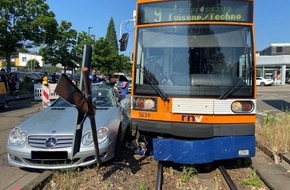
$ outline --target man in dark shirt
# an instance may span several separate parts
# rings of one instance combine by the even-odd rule
[[[92,84],[93,83],[98,83],[103,81],[105,79],[103,79],[98,76],[97,75],[97,70],[96,69],[92,69],[92,71],[90,75],[89,74],[89,78]]]

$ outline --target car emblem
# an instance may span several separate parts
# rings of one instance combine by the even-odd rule
[[[48,138],[46,141],[46,147],[51,148],[55,146],[57,141],[55,138],[51,137],[52,138]]]

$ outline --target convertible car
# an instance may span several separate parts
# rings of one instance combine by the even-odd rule
[[[7,144],[8,163],[18,167],[40,169],[63,169],[87,166],[96,163],[94,143],[90,119],[85,113],[80,113],[75,106],[62,98],[59,98],[47,108],[43,110],[24,121],[13,129],[10,133]],[[95,111],[95,117],[98,139],[99,153],[101,162],[105,162],[113,159],[120,155],[121,144],[124,139],[125,135],[129,128],[130,106],[130,99],[126,95],[121,98],[119,94],[116,94],[113,88],[104,84],[92,84],[92,95]]]

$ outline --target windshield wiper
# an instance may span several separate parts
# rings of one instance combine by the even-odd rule
[[[221,99],[227,99],[228,97],[239,89],[244,85],[242,83],[242,85],[240,84],[244,81],[243,80],[242,78],[238,78],[238,80],[227,90],[218,98]]]
[[[157,93],[161,98],[164,101],[169,102],[169,98],[167,96],[159,87],[159,86],[154,83],[149,76],[148,71],[140,65],[137,65],[136,68],[140,69],[149,83],[150,85]]]
[[[245,74],[242,78],[238,78],[236,82],[227,90],[218,98],[220,99],[226,99],[235,92],[239,90],[240,88],[244,86],[244,83],[243,82],[249,74],[253,72],[254,67],[249,67],[251,68],[248,68],[246,73]]]

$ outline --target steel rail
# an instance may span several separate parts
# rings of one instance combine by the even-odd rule
[[[219,170],[221,171],[222,175],[224,178],[227,184],[230,189],[231,190],[238,190],[237,186],[235,184],[226,170],[224,166],[219,166]]]

